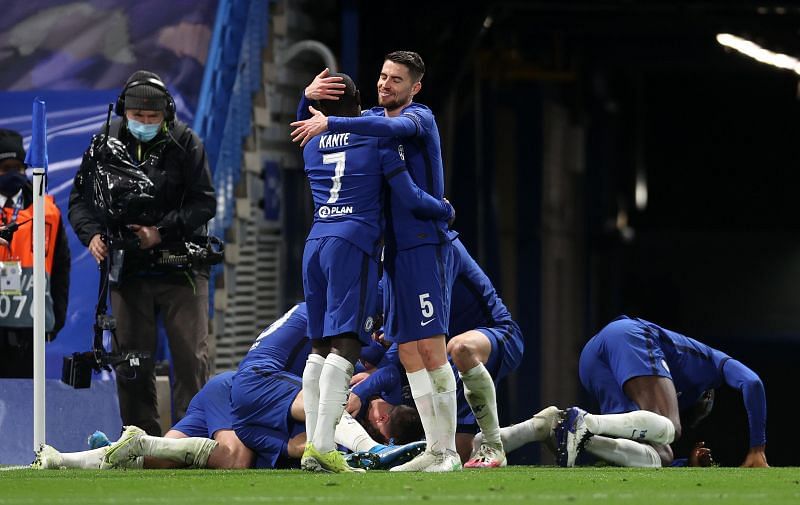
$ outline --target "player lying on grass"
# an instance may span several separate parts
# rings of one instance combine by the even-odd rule
[[[644,320],[621,316],[606,326],[585,345],[580,357],[579,370],[581,382],[600,404],[601,415],[593,415],[575,407],[567,411],[561,461],[567,466],[572,466],[581,450],[607,455],[603,459],[619,454],[623,461],[628,458],[655,466],[669,466],[674,459],[670,444],[681,437],[680,412],[701,409],[694,417],[696,422],[706,416],[713,405],[713,389],[725,385],[741,391],[749,422],[750,447],[741,467],[768,467],[765,453],[766,437],[766,401],[764,387],[758,375],[739,361],[698,341]],[[648,443],[634,446],[636,454],[621,450],[618,436]]]
[[[162,438],[145,436],[137,427],[128,427],[122,437],[113,446],[75,453],[61,453],[46,445],[38,452],[34,466],[41,468],[108,468],[158,468],[188,466],[216,468],[270,468],[288,465],[302,454],[305,443],[303,429],[303,405],[298,376],[290,374],[293,368],[301,368],[310,347],[305,336],[305,305],[300,303],[261,333],[240,365],[239,373],[226,372],[212,379],[192,401],[186,416]],[[337,426],[336,442],[354,451],[372,451],[378,456],[368,461],[384,467],[406,460],[420,452],[423,443],[391,448],[376,442],[347,414]]]

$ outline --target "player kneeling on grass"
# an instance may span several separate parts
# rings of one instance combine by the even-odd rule
[[[593,415],[577,408],[568,409],[562,436],[561,462],[566,466],[573,466],[578,453],[584,449],[604,459],[628,466],[671,466],[674,455],[669,444],[680,438],[682,430],[680,415],[701,405],[700,415],[695,415],[696,421],[708,414],[713,403],[713,389],[724,384],[741,391],[749,419],[750,448],[741,467],[768,467],[765,454],[766,402],[763,384],[757,374],[740,362],[719,351],[700,342],[642,319],[621,316],[606,326],[586,344],[580,356],[579,371],[582,384],[595,398],[600,405],[601,415]],[[624,438],[646,443],[633,445]]]

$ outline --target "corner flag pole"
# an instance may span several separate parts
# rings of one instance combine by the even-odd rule
[[[33,266],[34,288],[33,304],[34,378],[33,389],[34,403],[33,407],[34,421],[34,452],[45,442],[45,292],[46,288],[45,265],[45,241],[44,198],[46,191],[47,157],[46,110],[45,102],[38,97],[33,101],[32,134],[31,141],[26,158],[26,163],[33,168]]]

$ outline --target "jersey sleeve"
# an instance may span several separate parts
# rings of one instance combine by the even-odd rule
[[[743,396],[743,401],[747,412],[750,432],[750,447],[766,445],[766,402],[764,386],[758,375],[742,363],[734,359],[727,359],[722,366],[722,372],[725,381],[730,387],[740,390]]]
[[[340,117],[332,116],[328,117],[328,130],[335,133],[341,133],[348,132],[366,136],[379,137],[410,137],[418,135],[421,133],[418,122],[413,119],[410,115],[403,114],[396,117],[374,116],[348,117]]]
[[[438,200],[420,188],[414,183],[409,174],[400,153],[401,148],[394,139],[387,139],[380,143],[380,155],[384,176],[390,187],[394,197],[398,198],[403,207],[407,208],[419,219],[430,219],[446,221],[452,217],[453,210],[450,204],[442,200]]]
[[[352,391],[355,394],[361,399],[363,405],[372,397],[379,396],[394,405],[398,405],[401,400],[401,390],[402,386],[399,369],[395,365],[390,365],[378,369],[366,379],[355,386]]]
[[[312,101],[307,98],[302,91],[301,96],[296,113],[296,119],[299,121],[309,119],[311,118],[311,114],[307,107],[313,105]]]

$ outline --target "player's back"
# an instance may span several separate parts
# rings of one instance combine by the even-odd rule
[[[383,172],[382,155],[391,145],[391,140],[346,133],[326,133],[313,138],[304,148],[305,171],[308,177],[315,209],[312,227],[308,239],[332,236],[347,240],[371,255],[376,255],[383,229]]]
[[[261,332],[239,365],[239,370],[254,367],[266,372],[286,371],[298,376],[302,376],[304,366],[311,349],[311,341],[307,337],[307,316],[305,303],[301,303],[294,306],[281,317]]]
[[[728,355],[692,338],[642,319],[637,320],[646,325],[659,337],[660,347],[664,355],[678,395],[680,409],[692,406],[704,391],[721,386],[723,381],[721,370],[726,360],[731,359]]]
[[[417,124],[417,135],[400,139],[407,168],[413,181],[426,192],[437,199],[442,199],[444,194],[444,175],[439,132],[432,110],[423,105],[413,102],[402,110],[402,116],[409,118]],[[437,221],[421,220],[415,217],[413,213],[390,195],[386,212],[386,245],[401,250],[424,244],[437,244],[445,241],[446,223]],[[376,107],[364,112],[364,116],[384,116],[386,110],[382,107]]]
[[[490,327],[505,323],[512,324],[512,318],[507,308],[502,301],[488,277],[470,255],[460,240],[456,238],[453,243],[456,254],[458,268],[452,292],[450,322],[450,335],[454,336],[477,327]]]

